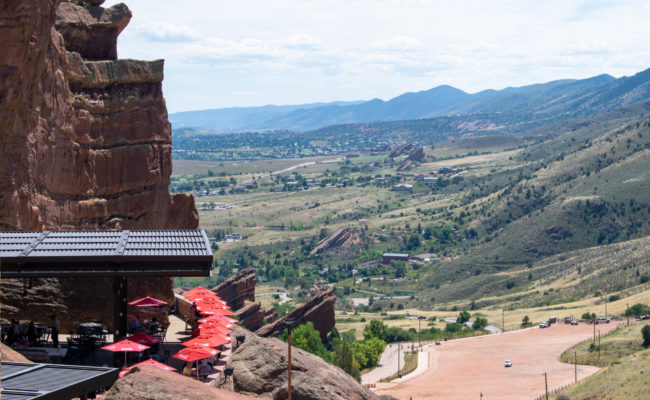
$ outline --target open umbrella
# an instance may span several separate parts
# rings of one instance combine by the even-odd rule
[[[198,328],[191,332],[191,336],[198,336],[208,334],[212,335],[213,334],[220,334],[226,336],[232,332],[231,329],[216,325],[209,325],[201,324]]]
[[[202,323],[199,324],[199,328],[204,327],[215,327],[229,329],[227,330],[231,332],[233,324],[230,323],[226,321],[211,320],[206,322]]]
[[[120,378],[124,376],[128,370],[138,366],[150,365],[164,370],[175,371],[176,369],[172,367],[154,360],[150,359],[136,364],[123,370],[119,372],[119,376]]]
[[[183,295],[187,297],[188,296],[198,293],[215,293],[211,291],[210,290],[200,286],[199,286],[197,287],[196,287],[183,293]]]
[[[143,298],[133,301],[127,304],[139,307],[157,307],[169,304],[165,301],[159,300],[148,296]]]
[[[197,381],[198,379],[198,360],[212,357],[219,353],[218,350],[207,347],[187,347],[181,350],[171,357],[187,362],[191,362],[196,361],[197,375]]]
[[[208,297],[201,297],[203,298],[198,298],[192,301],[195,305],[204,304],[208,305],[211,304],[227,307],[228,306],[226,301],[219,299]]]
[[[161,342],[161,339],[153,337],[145,333],[137,333],[127,338],[125,338],[132,341],[138,343],[145,345],[152,345]]]
[[[226,326],[228,325],[226,324],[233,324],[239,322],[238,320],[224,316],[224,315],[215,314],[198,320],[199,323],[207,323],[213,321],[219,322]]]
[[[194,338],[181,343],[183,346],[190,347],[196,346],[205,347],[215,347],[220,346],[224,344],[230,343],[230,338],[226,337],[227,336],[216,334],[218,335],[201,335]]]
[[[216,314],[229,316],[233,316],[236,314],[231,311],[226,309],[216,308],[209,308],[198,310],[198,308],[197,307],[197,311],[199,311],[199,314],[205,316],[215,315]]]
[[[150,348],[149,346],[144,345],[132,341],[127,339],[124,339],[112,344],[102,347],[102,349],[107,350],[113,352],[124,352],[125,356],[125,366],[127,363],[127,352],[140,352]]]
[[[207,298],[210,299],[216,299],[221,300],[221,298],[213,292],[209,291],[205,290],[207,291],[198,291],[189,295],[188,295],[184,298],[189,301],[193,301],[194,300]]]

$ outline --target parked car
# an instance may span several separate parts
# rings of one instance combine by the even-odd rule
[[[441,342],[440,341],[436,341],[435,344],[436,345],[441,345]]]
[[[608,318],[602,317],[600,317],[598,318],[596,323],[610,323],[610,319]]]
[[[571,323],[571,325],[576,326],[578,325],[578,321],[576,320],[572,320]]]
[[[549,324],[547,322],[543,322],[539,324],[539,328],[548,328],[549,326]]]
[[[504,364],[505,367],[510,367],[512,366],[512,362],[510,360],[506,360]]]

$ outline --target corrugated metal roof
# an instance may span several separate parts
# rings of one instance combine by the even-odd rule
[[[1,362],[0,378],[2,382],[1,395],[2,399],[27,399],[31,400],[44,399],[54,400],[59,399],[67,399],[93,393],[97,390],[110,385],[117,379],[118,370],[114,368],[81,366],[75,365],[40,364],[8,362]]]
[[[142,230],[126,231],[54,231],[32,232],[0,232],[0,258],[3,276],[10,277],[27,277],[71,275],[82,266],[107,270],[110,265],[111,276],[119,275],[118,270],[122,269],[136,276],[143,267],[146,271],[141,275],[153,275],[155,270],[161,270],[161,275],[184,276],[174,271],[174,264],[180,270],[193,269],[187,276],[209,275],[212,253],[207,236],[203,230]],[[68,271],[60,269],[64,264],[76,266]],[[28,269],[32,270],[31,275],[27,275]]]

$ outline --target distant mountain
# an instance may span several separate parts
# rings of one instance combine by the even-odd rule
[[[559,80],[550,82],[500,90],[486,90],[473,94],[445,85],[425,91],[403,94],[387,101],[378,99],[362,102],[319,103],[287,106],[271,106],[194,111],[170,114],[169,118],[174,128],[191,127],[210,130],[231,131],[258,130],[283,130],[306,131],[339,124],[408,120],[446,116],[473,114],[501,114],[512,115],[515,122],[526,120],[566,118],[599,114],[646,99],[650,97],[650,68],[630,77],[615,78],[609,75],[602,75],[580,80]]]

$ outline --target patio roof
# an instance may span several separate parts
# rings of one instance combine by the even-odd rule
[[[145,276],[210,276],[213,257],[207,236],[203,230],[126,230],[122,231],[54,231],[32,232],[0,232],[0,266],[3,278],[81,277],[86,276],[110,277]]]
[[[2,361],[0,371],[0,377],[2,384],[0,391],[3,400],[54,400],[76,398],[84,398],[88,395],[100,389],[111,386],[118,377],[118,369],[113,368],[72,365],[25,363]]]

